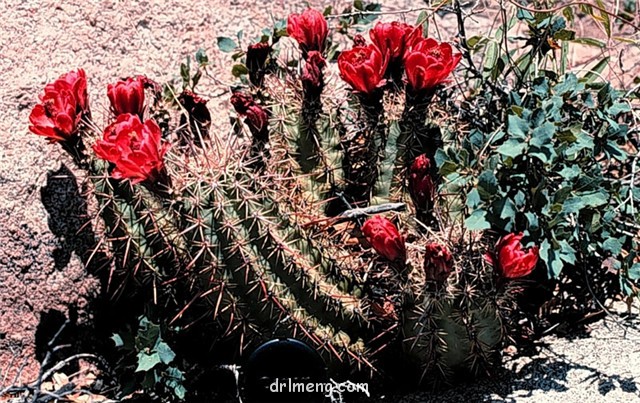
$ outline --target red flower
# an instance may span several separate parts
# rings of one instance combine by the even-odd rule
[[[272,46],[265,42],[259,42],[248,46],[246,57],[246,65],[248,70],[251,83],[257,86],[261,86],[264,75],[264,69],[267,59],[271,52]]]
[[[322,70],[325,66],[326,62],[320,52],[314,51],[309,52],[307,60],[302,73],[301,79],[305,93],[309,94],[312,96],[319,96],[324,85]]]
[[[247,109],[245,122],[249,127],[252,134],[255,138],[260,139],[266,140],[268,136],[268,115],[265,109],[258,105],[254,104]]]
[[[134,78],[128,78],[125,80],[121,80],[114,84],[109,84],[107,88],[107,93],[113,113],[117,116],[124,114],[132,114],[137,115],[142,119],[144,108],[144,103],[145,99],[144,88],[145,80],[141,77]]]
[[[378,88],[384,85],[384,76],[388,62],[388,57],[383,55],[375,45],[369,45],[365,47],[354,47],[353,49],[342,52],[338,58],[338,65],[340,70],[340,74],[344,81],[351,85],[354,90],[366,94],[371,94]]]
[[[380,50],[382,54],[386,54],[388,52],[390,60],[393,61],[402,57],[405,49],[405,37],[414,30],[414,27],[404,23],[395,21],[390,23],[377,23],[375,27],[369,31],[371,40]]]
[[[500,272],[503,277],[510,278],[519,278],[530,274],[536,266],[539,256],[539,250],[538,246],[531,247],[528,251],[522,250],[522,245],[520,241],[523,237],[523,233],[517,234],[511,233],[500,239],[496,246],[495,253],[495,257],[490,254],[485,255],[491,264]]]
[[[266,140],[268,137],[268,114],[266,110],[255,102],[252,95],[237,91],[232,94],[231,101],[234,108],[239,115],[246,116],[245,123],[249,128],[254,138],[261,140]]]
[[[434,185],[430,170],[431,166],[431,162],[425,153],[416,157],[409,170],[409,178],[408,189],[415,206],[416,210],[427,210],[431,204],[434,196]]]
[[[187,113],[181,115],[180,122],[180,126],[185,127],[188,115],[189,127],[196,143],[196,144],[200,145],[200,138],[209,138],[209,129],[211,125],[211,115],[209,110],[206,105],[208,101],[193,92],[189,90],[185,90],[179,95],[178,99],[181,105]]]
[[[29,117],[30,123],[29,130],[35,134],[47,137],[52,141],[64,141],[73,137],[76,133],[77,127],[84,114],[89,115],[86,77],[84,70],[80,69],[76,72],[72,71],[62,76],[52,83],[45,85],[44,93],[40,98],[41,103],[34,107]]]
[[[446,81],[447,78],[456,67],[461,58],[461,54],[453,55],[451,45],[447,43],[438,44],[433,38],[426,38],[416,43],[409,52],[405,54],[405,66],[409,87],[412,91],[417,92],[429,90]]]
[[[115,168],[112,174],[115,179],[130,179],[133,184],[139,183],[146,180],[152,181],[161,176],[164,168],[163,158],[169,147],[168,143],[163,142],[161,138],[161,130],[154,120],[149,119],[142,123],[137,115],[129,114],[123,114],[117,117],[116,122],[108,126],[103,133],[103,139],[97,141],[93,148],[97,156],[115,164]]]
[[[441,244],[432,243],[425,245],[426,253],[425,251],[424,269],[427,281],[435,281],[441,283],[447,279],[453,268],[453,257],[447,248]]]
[[[325,43],[328,33],[328,28],[327,23],[322,13],[313,9],[307,9],[301,14],[292,14],[288,17],[287,24],[287,29],[288,35],[296,40],[299,44],[305,58],[308,52],[313,51],[317,51],[321,53],[324,51]]]
[[[396,226],[389,220],[380,216],[374,216],[366,221],[362,227],[362,231],[367,240],[378,253],[391,261],[397,261],[404,262],[406,259],[405,243]]]
[[[234,91],[230,101],[234,108],[238,114],[246,114],[247,110],[251,106],[255,103],[253,97],[249,94],[238,91]]]

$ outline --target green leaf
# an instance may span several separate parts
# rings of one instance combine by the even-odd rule
[[[485,71],[492,71],[496,65],[498,58],[498,46],[496,42],[490,41],[487,45],[485,54],[483,67]]]
[[[515,215],[517,214],[517,209],[515,204],[511,199],[507,198],[504,198],[500,204],[501,205],[501,209],[499,217],[501,219],[511,219],[511,220],[515,219]]]
[[[636,263],[630,268],[629,269],[627,274],[628,278],[635,281],[640,279],[640,263]]]
[[[572,180],[578,177],[582,174],[582,171],[578,165],[572,165],[570,166],[565,166],[559,173],[559,175],[563,178],[567,180]]]
[[[237,78],[241,77],[241,76],[249,73],[248,68],[243,64],[235,64],[232,68],[232,75]]]
[[[615,102],[612,106],[607,109],[607,113],[614,117],[622,113],[626,113],[631,112],[631,108],[629,104],[625,102]]]
[[[476,209],[481,203],[481,199],[477,189],[472,189],[467,195],[465,205],[470,208],[472,209]]]
[[[597,207],[602,205],[607,204],[608,200],[607,194],[597,191],[591,192],[585,192],[578,196],[570,197],[564,202],[562,211],[565,213],[577,213],[582,209],[586,207]]]
[[[614,256],[616,256],[620,254],[622,250],[623,244],[619,239],[615,238],[608,238],[602,243],[602,247],[605,251],[609,251]]]
[[[218,37],[217,40],[217,44],[219,48],[222,52],[229,53],[235,51],[238,47],[238,46],[234,40],[230,38],[226,37]]]
[[[597,47],[602,49],[606,47],[606,43],[603,42],[593,38],[577,38],[572,41],[575,43],[591,46]]]
[[[202,67],[208,65],[209,60],[205,50],[201,48],[196,52],[195,57],[196,62]]]
[[[560,274],[563,268],[563,264],[557,251],[552,248],[552,246],[546,238],[542,243],[540,247],[540,258],[545,262],[548,271],[549,277],[553,278],[557,278]]]
[[[184,88],[188,88],[190,84],[190,72],[189,59],[187,59],[187,63],[182,63],[180,67],[180,73],[182,81],[183,87]]]
[[[563,240],[559,242],[560,250],[559,257],[565,262],[571,264],[575,264],[576,260],[576,250],[565,240]]]
[[[593,83],[596,79],[600,78],[600,75],[609,63],[610,57],[608,56],[601,60],[588,72],[583,76],[587,83]]]
[[[124,342],[119,334],[115,333],[113,335],[112,333],[111,339],[114,341],[115,347],[122,347],[124,344]]]
[[[498,193],[499,188],[497,179],[492,171],[484,171],[478,178],[478,182],[477,189],[481,199],[486,201],[489,200]]]
[[[175,354],[172,350],[168,344],[162,341],[158,341],[157,346],[156,344],[155,350],[157,353],[160,359],[164,364],[168,364],[173,361],[174,357],[175,359]]]
[[[491,227],[490,223],[486,219],[487,212],[482,209],[478,209],[473,212],[465,221],[465,227],[472,231],[479,231],[487,229]]]
[[[174,367],[168,367],[163,373],[163,377],[162,379],[165,385],[171,389],[178,399],[183,400],[186,394],[186,390],[182,384],[185,379],[183,372],[178,369]]]
[[[563,40],[567,41],[575,39],[575,35],[576,35],[575,31],[565,29],[561,29],[556,33],[554,35],[554,39],[559,40]]]
[[[504,156],[514,158],[518,156],[522,155],[527,146],[525,142],[517,139],[510,139],[497,148],[497,152]]]
[[[519,117],[515,115],[508,115],[508,132],[511,137],[521,138],[525,139],[530,129],[529,124],[526,120]]]
[[[576,89],[578,82],[577,77],[573,74],[567,74],[564,80],[558,84],[554,87],[554,91],[557,95],[562,96],[568,93],[572,94]]]
[[[137,356],[138,362],[135,372],[144,372],[148,371],[154,367],[161,362],[159,354],[155,352],[151,354],[147,354],[143,351],[140,351]]]

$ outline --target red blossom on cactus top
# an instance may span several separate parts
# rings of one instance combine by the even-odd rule
[[[431,204],[434,196],[434,183],[431,174],[431,162],[425,153],[416,157],[409,170],[409,180],[408,186],[410,195],[414,203],[416,210],[427,210]]]
[[[375,45],[369,45],[362,47],[355,47],[350,50],[342,52],[338,58],[338,65],[342,79],[350,85],[354,90],[364,94],[370,95],[377,89],[384,85],[385,82],[384,77],[388,63],[388,54],[383,55]]]
[[[533,246],[527,251],[522,249],[521,239],[524,237],[522,233],[517,234],[511,233],[501,238],[496,245],[495,250],[495,255],[489,254],[485,255],[489,261],[500,273],[504,278],[519,278],[530,274],[536,266],[539,256],[539,250],[538,246]]]
[[[300,14],[290,14],[287,21],[287,29],[288,35],[297,41],[302,51],[305,59],[309,51],[317,51],[321,53],[324,51],[325,44],[328,33],[328,27],[327,22],[322,13],[313,9],[308,9]]]
[[[152,182],[162,176],[164,168],[163,158],[170,145],[161,139],[161,130],[154,120],[150,119],[142,123],[138,115],[128,114],[121,114],[114,123],[108,126],[104,131],[102,139],[97,141],[93,148],[97,156],[116,165],[111,175],[117,179],[129,179],[134,184],[146,181]]]
[[[424,270],[427,281],[433,281],[441,283],[445,281],[453,270],[453,257],[448,249],[443,245],[435,243],[430,243],[425,246]]]
[[[114,84],[109,84],[107,88],[107,93],[113,113],[117,116],[124,114],[134,114],[138,116],[142,119],[143,115],[145,97],[144,90],[145,80],[141,77],[123,79]]]
[[[405,67],[409,89],[415,93],[429,90],[446,81],[461,59],[461,54],[454,54],[451,45],[447,43],[438,44],[438,42],[431,38],[425,38],[413,45],[409,51],[405,53]]]
[[[89,114],[86,76],[84,70],[80,69],[65,74],[45,86],[44,93],[40,98],[41,102],[34,107],[29,117],[30,124],[29,129],[35,134],[47,137],[50,141],[66,141],[76,135],[78,125],[85,114]]]
[[[405,241],[395,225],[389,220],[380,216],[374,216],[366,221],[362,227],[362,231],[367,240],[376,251],[390,261],[404,262],[406,259]]]
[[[369,33],[372,41],[380,50],[383,55],[388,52],[390,61],[393,61],[402,58],[405,48],[405,42],[406,36],[414,30],[414,27],[405,23],[395,21],[390,23],[383,23],[379,22]]]

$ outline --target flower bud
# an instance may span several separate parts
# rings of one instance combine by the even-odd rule
[[[453,258],[450,252],[445,246],[435,243],[430,243],[425,246],[424,270],[425,272],[426,280],[441,283],[445,282],[452,271],[453,267]]]
[[[410,167],[409,172],[408,190],[417,211],[428,211],[432,204],[435,189],[431,173],[431,163],[429,158],[424,154],[417,156],[416,158]]]
[[[249,72],[249,76],[251,83],[257,86],[261,86],[264,73],[264,68],[268,57],[272,51],[271,45],[265,42],[259,42],[248,46],[246,57],[246,65]]]
[[[320,53],[316,51],[310,51],[301,77],[302,83],[305,93],[314,98],[319,96],[324,86],[324,82],[322,70],[326,66],[326,61]]]
[[[366,221],[362,227],[362,231],[367,240],[375,250],[389,261],[400,262],[405,262],[406,258],[406,252],[404,239],[399,232],[396,226],[389,220],[380,216],[374,216]]]
[[[109,84],[107,88],[107,94],[111,105],[111,109],[116,117],[122,114],[132,114],[136,115],[142,119],[143,115],[145,98],[144,89],[145,82],[137,77],[135,78],[128,78],[125,80],[121,80],[114,84]]]
[[[523,233],[517,234],[511,233],[500,239],[496,245],[494,255],[488,254],[485,257],[490,261],[503,277],[508,278],[517,278],[529,275],[536,266],[539,256],[539,250],[538,246],[533,246],[527,251],[522,249],[521,239],[523,238]]]

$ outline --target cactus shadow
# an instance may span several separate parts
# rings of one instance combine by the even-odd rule
[[[47,182],[40,192],[41,200],[48,214],[48,226],[52,233],[58,238],[59,244],[53,253],[55,268],[59,270],[67,266],[71,259],[73,252],[77,255],[89,273],[94,274],[98,273],[100,268],[109,265],[109,260],[105,254],[99,251],[94,253],[96,246],[96,236],[90,223],[86,198],[82,195],[74,173],[63,163],[60,169],[47,173]]]

